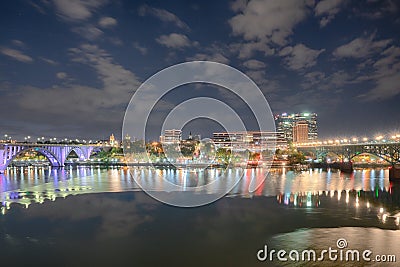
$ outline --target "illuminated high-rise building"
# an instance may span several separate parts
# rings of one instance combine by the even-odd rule
[[[275,117],[276,128],[277,132],[283,132],[285,139],[290,142],[294,142],[293,130],[296,123],[301,121],[307,123],[307,134],[308,132],[307,140],[315,140],[318,138],[317,117],[317,113],[298,113],[290,114],[284,113]]]
[[[308,125],[307,121],[296,121],[293,127],[293,142],[296,143],[306,142],[309,140],[309,136]]]
[[[257,151],[261,150],[274,148],[275,149],[287,149],[287,142],[284,138],[283,133],[279,132],[255,131],[239,131],[237,132],[219,132],[213,133],[213,137],[212,139],[214,143],[217,148],[221,148],[230,149],[238,151],[248,150],[251,151]]]

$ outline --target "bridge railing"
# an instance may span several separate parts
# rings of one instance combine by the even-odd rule
[[[78,146],[97,147],[107,147],[107,145],[99,144],[95,143],[91,144],[76,144],[70,143],[72,144],[58,143],[32,143],[18,142],[12,143],[0,143],[0,145],[7,146],[30,146],[34,147],[41,146],[45,146],[64,147]]]
[[[324,141],[319,141],[304,143],[293,143],[294,147],[328,147],[347,146],[370,145],[391,145],[395,144],[400,145],[400,141],[396,140],[397,141],[388,140],[386,141],[377,141],[357,142],[340,142]]]

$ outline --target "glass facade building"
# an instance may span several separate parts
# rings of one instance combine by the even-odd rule
[[[275,118],[276,128],[277,132],[281,132],[284,134],[284,138],[288,141],[293,143],[293,136],[294,126],[299,122],[306,122],[308,126],[308,140],[315,140],[318,138],[317,115],[316,113],[296,113],[292,114],[282,113],[284,114],[276,115]]]

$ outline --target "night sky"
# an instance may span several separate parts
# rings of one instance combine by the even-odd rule
[[[1,115],[0,136],[7,134],[17,138],[42,136],[64,138],[106,138],[112,133],[120,137],[125,108],[138,86],[157,71],[174,64],[192,60],[209,60],[231,65],[250,76],[264,93],[274,114],[286,112],[316,112],[318,116],[319,136],[324,137],[385,134],[400,131],[400,2],[393,0],[304,0],[200,1],[164,1],[52,0],[30,1],[8,0],[0,2],[0,109]],[[214,127],[192,122],[191,132],[205,135]],[[206,86],[199,89],[218,97],[218,91]],[[178,104],[176,97],[166,97],[165,103],[172,106]]]

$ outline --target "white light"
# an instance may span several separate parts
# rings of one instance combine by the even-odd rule
[[[383,223],[385,223],[387,219],[387,214],[386,213],[382,215],[382,219]]]

